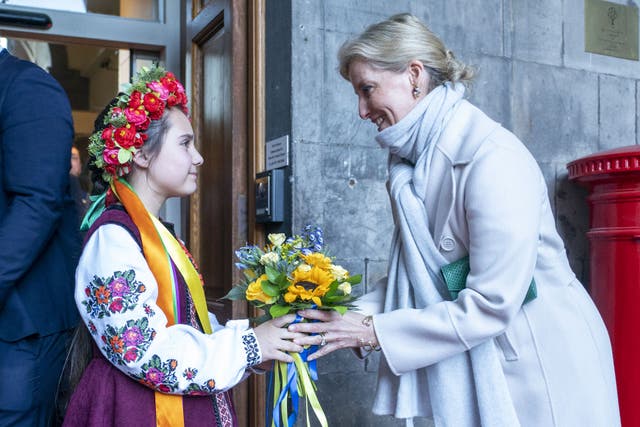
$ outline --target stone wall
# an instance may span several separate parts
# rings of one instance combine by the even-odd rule
[[[469,97],[471,101],[518,136],[536,157],[546,178],[559,230],[565,240],[571,263],[579,278],[588,286],[588,242],[585,236],[588,225],[586,191],[567,179],[566,162],[605,149],[639,143],[640,62],[584,53],[584,0],[543,0],[532,2],[521,0],[487,0],[474,2],[459,0],[323,0],[291,0],[291,150],[292,231],[297,232],[307,223],[324,226],[326,240],[338,262],[355,272],[364,272],[368,290],[385,273],[392,227],[390,210],[386,190],[386,154],[373,140],[376,130],[372,124],[361,120],[357,113],[357,99],[350,84],[338,76],[336,52],[342,43],[371,24],[398,12],[410,12],[422,18],[460,59],[477,67],[478,74]],[[375,388],[377,357],[361,362],[346,350],[320,360],[320,399],[329,417],[330,426],[386,426],[403,424],[388,417],[378,417],[370,414]],[[422,420],[416,425],[429,425]]]

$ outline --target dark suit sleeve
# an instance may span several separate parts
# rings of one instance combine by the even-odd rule
[[[13,77],[2,100],[0,120],[0,170],[7,207],[0,220],[0,311],[4,305],[11,289],[32,265],[52,236],[60,220],[67,196],[70,164],[70,153],[73,136],[73,128],[68,98],[58,83],[47,73],[33,64],[22,63],[22,70]]]

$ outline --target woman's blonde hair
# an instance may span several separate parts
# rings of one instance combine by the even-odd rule
[[[443,42],[416,17],[407,13],[395,15],[384,21],[371,25],[361,34],[357,37],[344,43],[338,52],[339,70],[343,78],[349,81],[349,67],[354,60],[362,60],[380,69],[397,72],[404,71],[412,60],[418,60],[422,62],[431,77],[431,84],[429,89],[448,81],[453,83],[460,82],[466,84],[474,77],[474,70],[469,66],[457,60],[451,51],[446,48]]]

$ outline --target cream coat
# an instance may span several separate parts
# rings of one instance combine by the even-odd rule
[[[425,201],[429,213],[431,233],[443,256],[451,262],[470,254],[471,266],[466,289],[460,293],[457,300],[440,303],[421,309],[402,309],[374,316],[374,324],[384,355],[380,375],[399,375],[437,362],[492,338],[500,350],[502,365],[517,413],[522,426],[594,426],[611,427],[620,425],[610,342],[604,325],[594,304],[569,267],[563,243],[556,230],[544,179],[534,158],[517,138],[467,102],[463,102],[447,126],[434,154]],[[537,284],[538,298],[525,305],[521,305],[533,275]],[[390,403],[377,401],[373,410],[378,413],[395,413]],[[407,399],[428,400],[428,396],[407,396]]]

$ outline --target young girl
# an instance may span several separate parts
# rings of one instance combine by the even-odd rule
[[[156,217],[166,198],[188,196],[196,190],[198,169],[204,160],[195,147],[192,127],[187,116],[187,100],[183,87],[171,73],[156,66],[138,73],[129,90],[115,98],[96,122],[96,132],[91,136],[89,150],[95,177],[106,190],[84,218],[88,231],[85,245],[76,273],[76,304],[93,341],[93,356],[71,398],[64,421],[64,426],[187,426],[191,425],[232,426],[236,421],[228,389],[244,379],[253,366],[269,360],[294,361],[285,351],[298,352],[303,349],[290,341],[297,335],[280,328],[293,320],[293,315],[271,320],[251,330],[247,319],[231,321],[223,328],[207,310],[201,279],[186,249]]]

